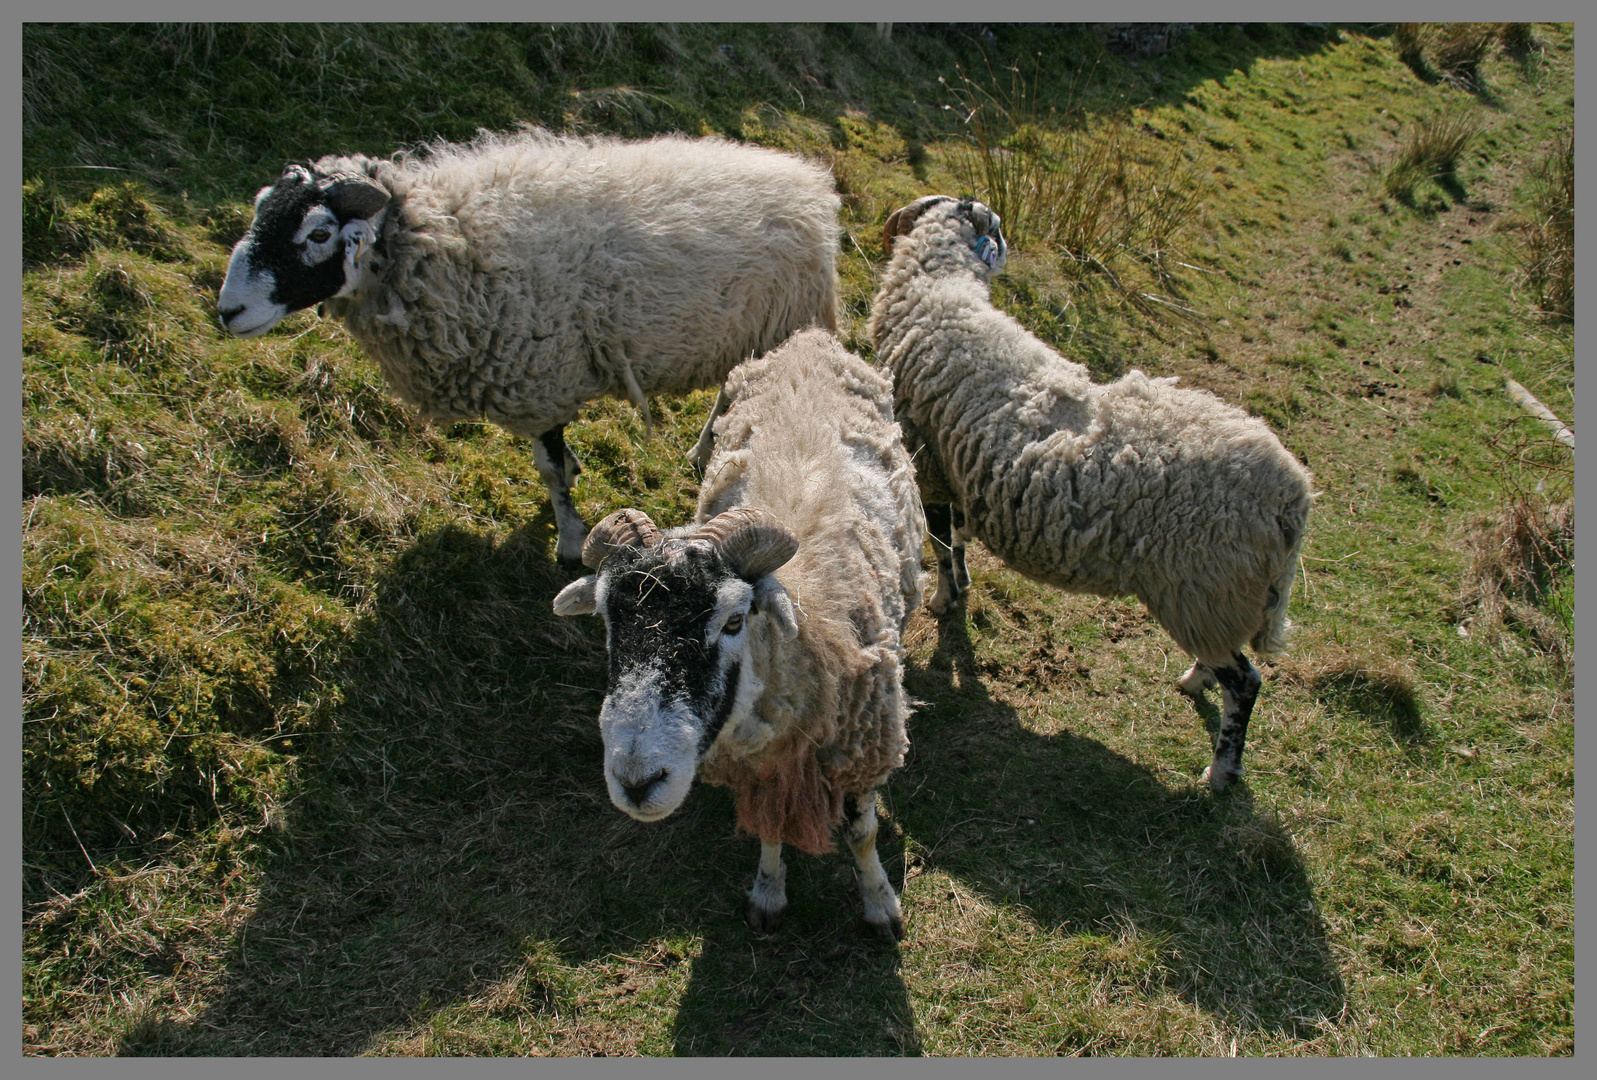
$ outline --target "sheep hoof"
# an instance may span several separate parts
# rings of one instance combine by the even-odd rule
[[[1178,690],[1199,703],[1204,700],[1204,691],[1218,686],[1218,679],[1210,672],[1195,663],[1181,678],[1176,684]]]
[[[745,920],[749,927],[759,934],[769,935],[780,929],[785,916],[786,904],[773,909],[769,909],[761,905],[752,894],[752,889],[745,907]]]
[[[928,600],[926,605],[931,614],[940,618],[954,611],[958,608],[961,597],[961,592],[947,587],[944,579],[940,579],[938,586],[932,597]]]
[[[1233,772],[1216,761],[1206,768],[1200,778],[1200,783],[1206,783],[1214,793],[1218,794],[1223,792],[1236,780],[1241,777],[1241,769]]]
[[[875,933],[886,941],[895,942],[901,941],[904,937],[904,924],[901,916],[893,915],[881,921],[866,921]]]

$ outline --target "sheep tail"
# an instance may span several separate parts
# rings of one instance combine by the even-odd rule
[[[1303,523],[1301,516],[1294,524],[1285,520],[1281,522],[1283,538],[1287,540],[1289,548],[1286,567],[1269,589],[1264,624],[1250,642],[1254,651],[1261,654],[1279,653],[1285,651],[1290,622],[1287,617],[1290,596],[1299,568]]]
[[[652,439],[652,416],[647,400],[634,376],[630,362],[624,351],[618,349],[619,365],[629,400],[638,408],[642,415],[645,426],[645,441]]]

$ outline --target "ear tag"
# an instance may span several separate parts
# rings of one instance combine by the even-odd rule
[[[991,268],[996,266],[999,255],[999,248],[986,234],[978,237],[974,247],[975,255]]]

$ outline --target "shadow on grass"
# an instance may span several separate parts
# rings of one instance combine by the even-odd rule
[[[962,618],[941,620],[936,651],[926,666],[913,668],[905,683],[917,698],[930,703],[914,718],[912,759],[894,779],[891,790],[916,796],[898,799],[898,821],[922,845],[924,862],[993,898],[1023,908],[1046,931],[1065,936],[1135,933],[1159,944],[1158,980],[1200,1008],[1244,1026],[1312,1038],[1317,1020],[1339,1014],[1346,994],[1305,869],[1291,838],[1271,812],[1255,806],[1244,781],[1219,798],[1192,783],[1170,786],[1148,769],[1085,737],[1031,734],[1010,706],[991,698],[977,676],[977,663]],[[1208,761],[1207,745],[1194,724],[1194,760]]]
[[[1411,679],[1399,672],[1359,667],[1348,667],[1330,671],[1315,678],[1313,685],[1315,696],[1321,703],[1338,710],[1351,713],[1374,725],[1387,729],[1399,743],[1411,747],[1427,742],[1428,733]]]
[[[725,792],[700,786],[672,819],[645,826],[613,809],[603,788],[597,716],[606,674],[599,621],[555,618],[549,601],[571,575],[555,566],[547,506],[541,517],[499,541],[453,526],[422,536],[393,563],[346,648],[338,677],[344,694],[335,735],[319,755],[301,757],[302,791],[289,810],[287,831],[271,840],[259,904],[239,934],[225,973],[184,1017],[168,1005],[133,1026],[116,1051],[128,1055],[346,1055],[372,1051],[485,1054],[543,1051],[578,1055],[668,1051],[705,1054],[900,1054],[917,1049],[896,950],[866,936],[845,850],[823,859],[789,854],[791,911],[782,934],[762,940],[742,925],[743,892],[753,877],[759,845],[733,833],[733,811]],[[682,940],[702,939],[673,1033],[650,1021],[649,1004],[617,1005],[627,963],[647,942],[673,968]]]

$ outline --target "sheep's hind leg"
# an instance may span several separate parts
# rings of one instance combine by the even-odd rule
[[[1183,693],[1197,700],[1202,700],[1206,689],[1212,689],[1219,686],[1219,682],[1211,669],[1199,661],[1195,661],[1177,683],[1177,688]]]
[[[714,449],[714,435],[713,426],[716,420],[727,411],[730,401],[723,385],[719,390],[716,401],[695,445],[689,454],[689,459],[701,479],[706,469]]]
[[[970,535],[968,514],[961,508],[951,507],[950,548],[956,584],[961,594],[969,590],[971,580],[966,565],[966,542]]]
[[[754,883],[746,894],[745,919],[751,928],[762,934],[772,933],[780,927],[787,908],[785,889],[786,866],[781,857],[781,843],[762,840],[761,856]]]
[[[1202,777],[1216,794],[1223,791],[1243,772],[1242,761],[1247,727],[1262,680],[1257,671],[1241,653],[1235,653],[1229,666],[1213,666],[1213,672],[1223,691],[1222,719],[1212,763]]]
[[[855,858],[855,877],[863,901],[866,921],[879,936],[892,941],[903,939],[904,931],[900,902],[881,864],[875,844],[878,828],[875,804],[877,795],[874,790],[862,795],[846,795],[844,806],[847,825],[847,839]]]
[[[548,490],[558,529],[557,555],[561,562],[570,565],[580,565],[583,545],[589,529],[575,508],[570,491],[582,467],[563,439],[564,424],[540,435],[534,442],[535,464]]]
[[[927,605],[932,614],[940,617],[953,608],[970,585],[964,561],[965,550],[963,538],[953,525],[955,507],[947,503],[932,503],[924,507],[928,533],[932,540],[938,563],[937,587]]]

